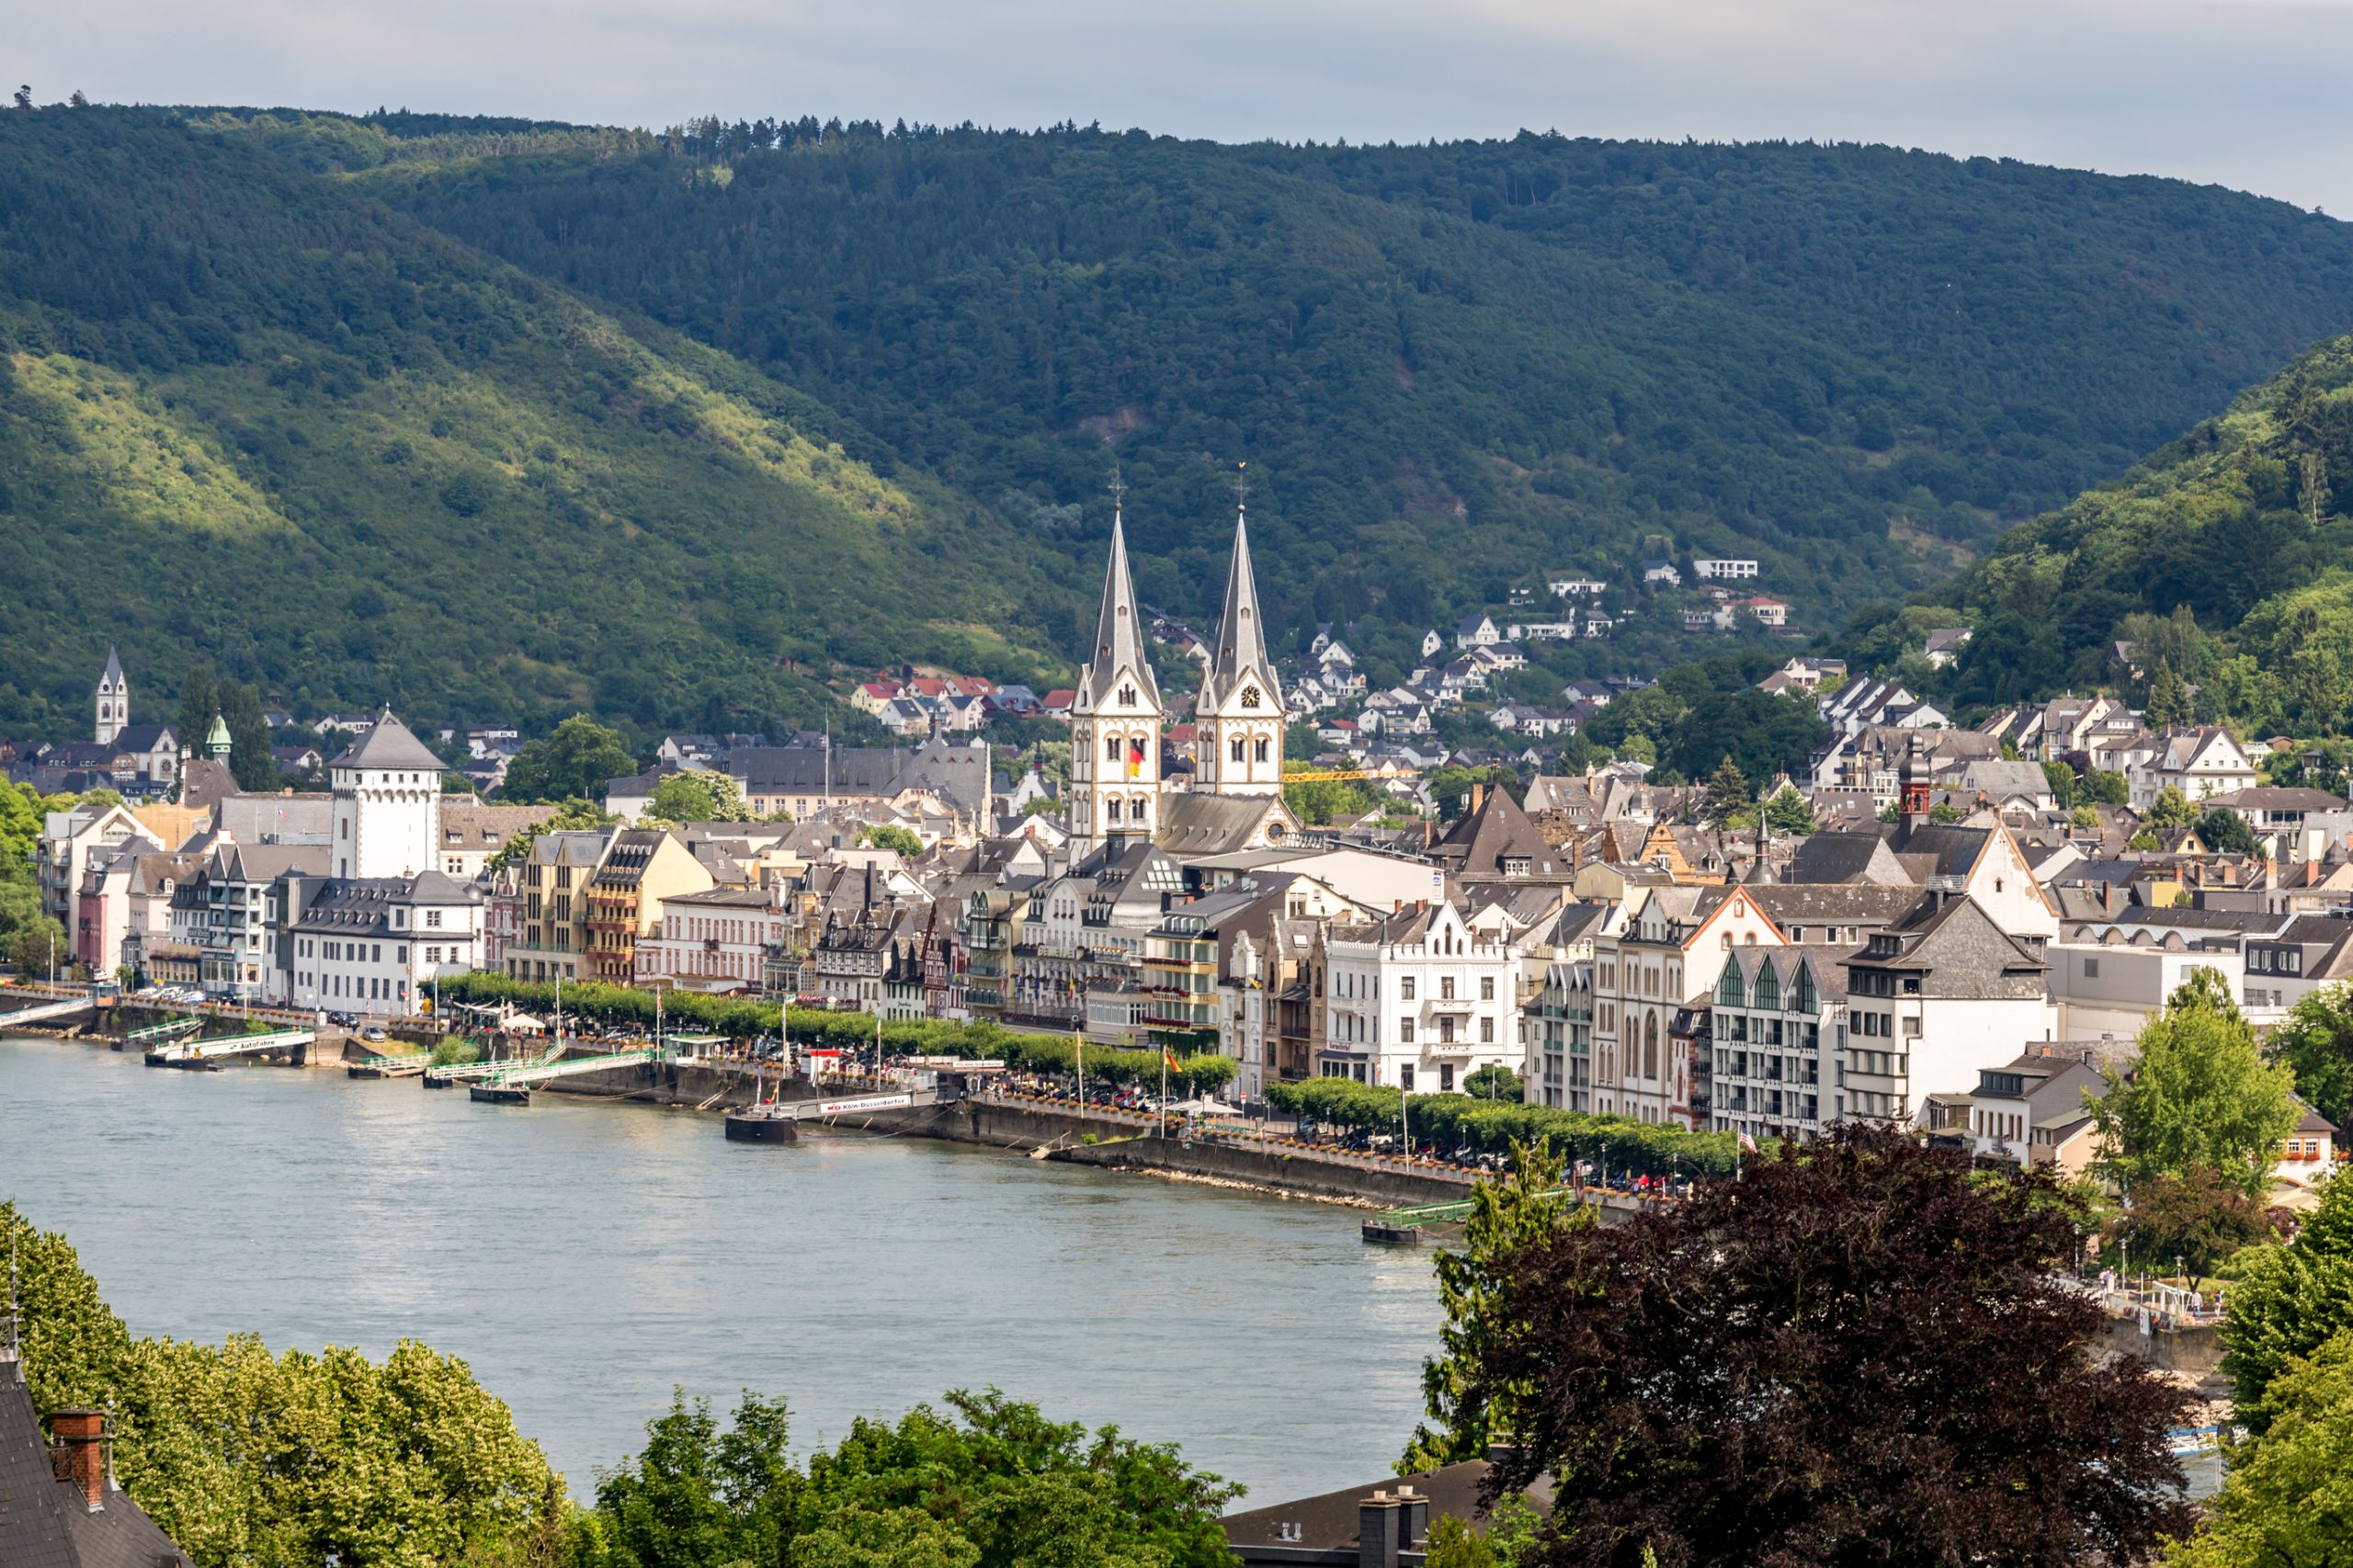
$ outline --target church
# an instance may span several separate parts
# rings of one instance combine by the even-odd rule
[[[1286,704],[1266,646],[1247,538],[1245,512],[1238,506],[1229,574],[1213,653],[1194,705],[1196,766],[1189,780],[1169,778],[1165,752],[1165,709],[1148,658],[1124,540],[1123,515],[1116,508],[1094,650],[1072,704],[1072,775],[1068,809],[1074,838],[1086,848],[1116,851],[1141,842],[1179,856],[1226,854],[1285,843],[1301,826],[1281,799]]]

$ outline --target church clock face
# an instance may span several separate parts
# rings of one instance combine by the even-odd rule
[[[1256,686],[1245,687],[1242,697],[1242,706],[1247,709],[1258,709],[1261,704],[1260,695]]]

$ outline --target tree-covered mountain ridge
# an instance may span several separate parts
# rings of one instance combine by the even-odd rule
[[[745,728],[813,719],[852,673],[909,658],[1047,680],[1084,653],[1113,468],[1123,473],[1141,597],[1200,619],[1215,614],[1242,460],[1269,627],[1290,643],[1339,620],[1377,676],[1409,664],[1421,633],[1563,569],[1606,577],[1635,606],[1632,562],[1650,553],[1753,555],[1808,627],[1939,578],[2004,522],[2059,506],[2317,337],[2353,326],[2353,230],[2279,203],[2209,188],[1866,147],[1620,143],[1544,136],[1415,147],[1230,146],[1070,127],[1036,134],[709,119],[660,133],[472,117],[81,109],[0,117],[0,568],[33,588],[0,610],[0,733],[78,723],[95,662],[118,637],[155,696],[198,658],[307,710],[389,699],[427,713],[546,721],[580,707],[635,727]],[[1667,604],[1563,656],[1607,674],[1691,651]]]
[[[824,677],[840,655],[936,657],[1028,671],[1057,659],[1022,599],[973,564],[973,504],[920,472],[892,463],[853,420],[705,345],[521,273],[258,148],[147,113],[85,110],[0,116],[0,733],[71,733],[85,721],[91,675],[116,642],[159,718],[180,672],[202,661],[310,711],[386,700],[436,714],[540,717],[588,709],[642,726],[753,727],[830,710]],[[1019,564],[1021,545],[990,536],[986,558]]]
[[[1938,581],[1977,542],[2103,478],[2353,313],[2347,227],[2279,203],[2185,185],[1863,147],[1616,143],[1546,136],[1409,147],[1233,146],[1072,127],[1033,133],[709,119],[626,152],[572,150],[447,159],[373,158],[355,179],[439,228],[605,300],[626,302],[827,398],[915,460],[1032,524],[1081,577],[1101,534],[1098,491],[1109,457],[1125,467],[1142,597],[1194,615],[1214,610],[1232,461],[1248,458],[1271,623],[1297,629],[1367,615],[1394,634],[1503,603],[1509,586],[1559,568],[1621,578],[1644,553],[1752,555],[1817,628],[1885,591]],[[1657,619],[1599,660],[1658,656]]]
[[[1968,624],[1974,633],[1956,664],[1924,682],[1972,707],[2104,687],[2154,702],[2159,718],[2229,722],[2247,734],[2345,734],[2353,694],[2353,335],[2321,342],[2119,478],[2004,536],[1979,563],[1903,611],[1864,617],[1848,640],[1858,657],[1882,665],[1912,645],[1927,624]]]

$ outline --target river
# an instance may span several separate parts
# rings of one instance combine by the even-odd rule
[[[529,1108],[492,1108],[410,1081],[351,1082],[339,1073],[237,1066],[213,1074],[148,1070],[134,1053],[21,1036],[0,1039],[0,1190],[44,1229],[63,1229],[133,1333],[204,1340],[256,1330],[275,1348],[351,1345],[379,1357],[405,1336],[462,1357],[580,1493],[636,1448],[676,1386],[726,1406],[744,1387],[789,1400],[797,1448],[831,1443],[860,1415],[892,1415],[952,1388],[995,1385],[1060,1418],[1179,1445],[1189,1462],[1245,1483],[1260,1505],[1384,1477],[1419,1415],[1418,1371],[1441,1321],[1427,1254],[1365,1246],[1353,1211],[913,1139],[844,1135],[782,1146],[727,1143],[715,1116],[543,1094]]]

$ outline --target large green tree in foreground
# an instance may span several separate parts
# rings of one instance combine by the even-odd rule
[[[2294,1358],[2309,1355],[2334,1335],[2353,1328],[2353,1181],[2336,1179],[2325,1185],[2317,1209],[2306,1218],[2292,1245],[2268,1245],[2240,1254],[2230,1267],[2234,1278],[2227,1294],[2228,1313],[2220,1334],[2224,1353],[2221,1369],[2234,1381],[2243,1421],[2258,1430],[2267,1418],[2260,1401],[2272,1380]]]
[[[746,1392],[724,1431],[705,1402],[676,1398],[668,1413],[650,1423],[645,1451],[599,1482],[595,1506],[576,1524],[576,1568],[718,1568],[736,1564],[791,1564],[795,1568],[1212,1568],[1228,1561],[1218,1514],[1238,1490],[1185,1465],[1171,1448],[1135,1443],[1108,1426],[1090,1436],[1080,1425],[1055,1423],[995,1392],[948,1394],[946,1413],[920,1406],[894,1424],[860,1419],[835,1448],[811,1455],[804,1470],[790,1460],[785,1406]]]
[[[381,1364],[347,1348],[272,1353],[257,1338],[239,1335],[218,1346],[132,1337],[61,1235],[35,1231],[10,1204],[0,1204],[0,1241],[16,1249],[22,1278],[24,1367],[37,1410],[95,1404],[115,1411],[117,1471],[127,1492],[204,1568],[322,1562],[333,1551],[347,1568],[527,1568],[552,1562],[563,1529],[559,1484],[537,1445],[519,1437],[506,1405],[483,1391],[462,1362],[406,1341]]]
[[[2336,1333],[2306,1358],[2287,1361],[2256,1404],[2263,1434],[2233,1449],[2223,1488],[2199,1536],[2175,1546],[2167,1560],[2174,1568],[2326,1568],[2353,1562],[2353,1331]]]
[[[2219,971],[2195,969],[2140,1033],[2138,1060],[2128,1069],[2110,1070],[2107,1096],[2089,1106],[2104,1146],[2101,1173],[2131,1187],[2146,1179],[2211,1169],[2229,1185],[2256,1199],[2268,1195],[2273,1156],[2297,1119],[2290,1070],[2263,1061],[2252,1028],[2239,1012]]]
[[[1626,1568],[1651,1551],[1662,1568],[1994,1562],[2030,1566],[2137,1561],[2191,1522],[2165,1438],[2188,1400],[2139,1358],[2108,1358],[2099,1309],[2059,1277],[2076,1239],[2065,1196],[2047,1172],[1973,1174],[1967,1160],[1890,1132],[1850,1126],[1749,1165],[1742,1179],[1703,1182],[1691,1200],[1618,1227],[1544,1227],[1484,1259],[1472,1317],[1449,1326],[1450,1372],[1438,1412],[1451,1433],[1509,1429],[1516,1444],[1489,1479],[1496,1492],[1520,1490],[1551,1472],[1561,1506],[1529,1563]]]

